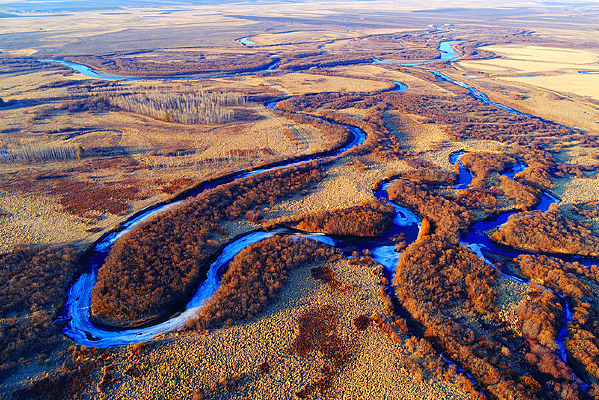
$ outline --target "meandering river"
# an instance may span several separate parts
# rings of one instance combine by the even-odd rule
[[[268,232],[252,232],[228,244],[210,267],[206,279],[199,287],[184,309],[166,321],[142,328],[119,330],[108,330],[95,326],[90,320],[91,291],[96,281],[97,273],[112,246],[122,235],[158,214],[178,205],[182,200],[178,200],[171,203],[153,207],[122,224],[120,228],[103,237],[95,246],[87,261],[88,272],[81,275],[69,290],[64,313],[60,319],[64,326],[62,331],[82,345],[101,347],[120,346],[152,339],[158,335],[181,328],[218,289],[221,277],[230,261],[241,251],[248,246],[275,235],[301,236],[332,245],[348,253],[356,249],[368,249],[376,260],[386,268],[388,274],[391,278],[402,253],[395,252],[394,234],[403,233],[408,244],[416,240],[420,222],[418,218],[411,210],[389,201],[395,209],[392,229],[381,237],[364,239],[340,237],[295,232],[285,229],[279,229]],[[323,157],[337,157],[364,142],[366,134],[357,127],[345,125],[351,131],[352,139],[344,146],[316,156],[307,156],[291,160],[277,166],[248,171],[242,171],[227,177],[207,183],[188,196],[194,196],[204,190],[222,185],[253,174],[293,166]],[[462,244],[474,251],[488,263],[490,268],[494,268],[486,259],[481,249],[514,257],[523,253],[511,248],[496,245],[483,234],[485,230],[499,226],[507,221],[512,212],[500,215],[495,219],[478,222],[462,239]],[[527,115],[502,104],[491,102],[485,94],[472,87],[436,71],[430,71],[439,78],[467,89],[472,97],[480,101],[520,115]],[[100,72],[83,65],[60,60],[41,60],[57,62],[72,68],[87,76],[102,79],[159,80],[150,78],[118,77]],[[458,181],[454,189],[465,189],[473,178],[461,164]],[[558,199],[545,192],[537,210],[544,211]],[[565,321],[558,339],[561,357],[565,360],[566,356],[563,341],[568,330]],[[376,197],[388,201],[387,191],[389,183],[374,193]],[[518,164],[504,174],[511,178],[526,166]],[[453,60],[456,54],[443,47],[442,59]],[[567,301],[560,295],[564,302],[565,312],[564,320],[568,321],[570,314]],[[464,152],[450,155],[450,162],[455,163]],[[408,87],[396,81],[396,91],[404,91]],[[196,77],[169,78],[173,80],[198,79]],[[503,274],[508,277],[522,282],[518,277]],[[452,42],[447,41],[442,45],[451,47]],[[274,107],[274,103],[269,103],[268,107]]]
[[[264,72],[275,72],[280,60],[273,57],[273,61],[263,68],[255,71],[237,72],[205,73],[194,73],[171,77],[167,76],[158,78],[154,77],[144,77],[128,76],[116,74],[99,70],[95,70],[88,66],[73,62],[57,59],[40,59],[37,61],[53,63],[58,63],[70,68],[84,75],[92,78],[108,80],[144,81],[178,81],[187,80],[210,79],[240,76]]]

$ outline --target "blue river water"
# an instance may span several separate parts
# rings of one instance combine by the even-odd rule
[[[253,45],[257,43],[251,40],[246,37],[244,37],[239,40],[242,44],[247,46],[248,45]]]
[[[457,52],[453,49],[452,45],[458,41],[453,40],[455,41],[442,41],[439,46],[439,50],[441,54],[441,55],[440,59],[444,61],[455,61]]]
[[[179,201],[153,208],[122,224],[121,230],[114,231],[97,243],[95,248],[96,256],[89,259],[89,271],[81,275],[69,291],[62,320],[64,324],[62,331],[80,344],[101,347],[120,346],[152,339],[156,335],[181,328],[218,288],[222,274],[233,257],[249,245],[274,235],[298,235],[336,246],[347,254],[355,249],[370,250],[376,260],[386,268],[388,275],[392,276],[401,254],[395,250],[394,235],[403,234],[408,244],[415,240],[419,229],[419,219],[411,210],[390,202],[396,212],[391,230],[380,238],[360,238],[332,237],[320,234],[300,234],[282,230],[267,232],[254,232],[236,240],[225,247],[221,255],[210,267],[206,281],[202,283],[183,311],[163,322],[143,328],[116,330],[106,330],[94,325],[90,318],[91,292],[96,280],[97,271],[112,246],[122,235],[158,214],[179,204]],[[478,222],[462,239],[464,244],[484,258],[481,247],[496,253],[515,256],[523,252],[493,244],[484,233],[487,229],[496,227],[505,222],[511,213],[499,215],[496,219]],[[140,78],[113,76],[95,71],[85,65],[59,60],[40,60],[51,62],[58,62],[90,77],[102,79],[163,80],[155,78]],[[526,115],[502,104],[491,102],[485,94],[470,86],[454,80],[439,72],[431,71],[439,78],[467,89],[472,97],[480,101],[520,115]],[[252,171],[242,171],[226,179],[203,186],[203,190],[253,174],[306,162],[309,158],[290,160],[283,165]],[[351,142],[336,151],[336,155],[340,155],[346,151],[361,144],[367,135],[358,128],[346,125],[353,135]],[[456,54],[451,46],[452,41],[440,43],[441,61],[452,61]],[[454,189],[465,189],[473,178],[460,162],[459,181]],[[542,212],[558,200],[545,193],[537,209]],[[565,360],[565,348],[563,342],[568,328],[564,321],[558,340],[561,356]],[[388,184],[375,193],[376,198],[386,201]],[[511,178],[524,166],[519,165],[505,174]],[[395,91],[405,91],[408,87],[400,82],[393,82],[397,85]],[[458,162],[462,153],[455,153],[450,156],[451,163]],[[571,314],[566,300],[565,311],[565,322]],[[168,80],[196,79],[199,77],[176,77]]]
[[[438,61],[454,61],[458,59],[457,54],[452,45],[459,41],[455,40],[449,41],[441,41],[438,48],[440,53],[440,58],[431,60],[426,60],[410,62],[404,62],[398,64],[404,66],[411,66],[426,65]],[[396,65],[399,63],[384,60],[377,58],[373,58],[372,62],[376,64],[381,64]]]

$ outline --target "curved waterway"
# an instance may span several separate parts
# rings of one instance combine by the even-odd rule
[[[477,254],[491,268],[496,268],[492,262],[485,256],[484,251],[511,258],[516,258],[521,255],[533,253],[506,246],[493,242],[487,237],[486,232],[495,228],[500,227],[508,221],[509,217],[519,212],[515,210],[497,216],[491,219],[480,221],[472,226],[468,232],[464,234],[461,240],[461,244]],[[559,297],[563,306],[562,325],[556,339],[558,348],[557,352],[561,359],[567,363],[567,349],[564,341],[568,338],[567,333],[568,322],[573,321],[569,303],[565,296],[545,286],[541,286]],[[466,153],[462,151],[451,153],[449,159],[454,165],[457,161],[459,168],[459,174],[460,178],[458,184],[454,185],[454,189],[466,189],[472,180],[472,175],[460,161],[460,157]],[[543,191],[539,203],[533,212],[546,212],[553,203],[557,203],[561,201],[549,193]],[[569,261],[575,261],[583,265],[589,265],[597,262],[597,258],[564,255],[558,254],[547,254],[547,255]],[[517,162],[513,167],[503,174],[511,179],[519,172],[525,169],[526,165]],[[529,283],[519,277],[500,271],[502,276],[516,281],[522,284],[529,285]],[[577,377],[576,377],[585,388],[586,384]]]
[[[69,291],[63,316],[58,321],[64,323],[62,332],[82,345],[101,347],[119,346],[148,340],[162,333],[180,329],[186,322],[218,288],[222,274],[233,257],[246,247],[272,236],[282,234],[291,234],[286,230],[277,230],[270,232],[254,232],[242,237],[227,245],[216,261],[212,263],[207,273],[207,277],[187,304],[184,310],[165,321],[148,327],[118,330],[103,329],[93,324],[90,318],[91,292],[96,281],[97,273],[115,242],[125,234],[156,215],[177,206],[183,199],[151,208],[122,224],[120,229],[109,233],[96,244],[87,261],[86,268],[87,272],[81,275]],[[393,269],[399,256],[389,251],[393,245],[391,237],[401,231],[408,235],[412,240],[416,237],[418,220],[415,215],[405,208],[395,205],[397,212],[394,221],[394,228],[384,236],[373,241],[358,241],[354,243],[339,238],[335,239],[324,235],[306,234],[302,236],[348,249],[372,249],[379,261],[389,269]],[[298,165],[320,158],[340,156],[345,152],[362,144],[366,138],[366,134],[357,127],[346,125],[352,135],[351,141],[339,148],[313,156],[305,156],[290,160],[283,164],[249,171],[242,171],[227,177],[206,183],[187,197],[195,196],[205,190],[217,187],[255,174]],[[396,91],[405,91],[408,86],[396,81]],[[265,106],[274,109],[276,102],[270,102]]]
[[[120,75],[93,69],[90,67],[82,64],[58,59],[38,59],[37,61],[53,63],[58,63],[74,70],[84,75],[92,78],[108,80],[144,81],[178,81],[187,80],[210,79],[248,75],[258,73],[275,72],[280,60],[274,56],[273,61],[262,69],[251,71],[212,73],[195,73],[184,75],[171,77],[167,76],[158,78],[154,77],[140,77]]]
[[[388,200],[388,183],[374,194],[379,199],[384,199],[396,209],[392,229],[381,237],[367,238],[332,237],[321,234],[298,233],[285,229],[279,229],[268,232],[253,232],[235,240],[224,247],[220,255],[211,265],[206,279],[199,287],[184,309],[167,320],[148,327],[120,330],[108,330],[95,326],[90,319],[91,292],[96,280],[97,272],[114,243],[125,233],[158,214],[178,205],[181,200],[151,208],[122,224],[120,229],[111,232],[96,244],[87,262],[88,272],[82,274],[69,290],[64,313],[60,320],[64,325],[62,331],[80,344],[99,347],[121,346],[151,339],[158,335],[181,328],[218,289],[221,277],[230,261],[246,247],[272,236],[283,235],[308,238],[332,245],[349,254],[355,250],[370,250],[372,255],[386,270],[391,282],[395,268],[402,254],[395,251],[394,236],[401,233],[405,235],[406,243],[411,244],[417,237],[420,221],[412,211]],[[367,135],[356,127],[345,125],[353,135],[349,143],[342,147],[319,155],[297,158],[280,165],[248,171],[242,171],[227,177],[206,183],[188,196],[194,196],[205,190],[255,174],[275,169],[295,166],[313,159],[340,155],[346,151],[363,143]],[[462,244],[474,251],[489,264],[481,249],[516,257],[524,252],[494,244],[483,234],[486,230],[499,226],[506,221],[513,212],[499,215],[496,219],[478,222],[462,239]],[[431,71],[440,78],[468,89],[473,97],[484,103],[492,104],[514,113],[523,114],[506,106],[490,102],[482,92],[435,71]],[[106,79],[124,79],[100,74],[83,65],[57,60],[47,60],[61,63],[91,77]],[[564,324],[558,338],[560,354],[565,361],[565,347],[563,343],[567,330],[566,324],[570,317],[569,306],[564,297],[557,293],[563,299],[565,306]],[[465,189],[473,178],[460,162],[459,182],[454,188]],[[537,211],[545,211],[557,199],[544,192],[541,203],[537,207]],[[504,174],[511,178],[526,166],[518,164]],[[450,155],[450,163],[458,162],[463,152]],[[396,81],[396,91],[404,91],[408,87]],[[503,274],[511,279],[524,282],[517,277]],[[138,80],[153,80],[150,78],[130,78]],[[273,109],[275,102],[266,105]],[[187,78],[172,78],[176,80]]]
[[[438,49],[440,53],[440,57],[436,59],[425,60],[419,61],[398,63],[403,66],[414,66],[430,64],[434,62],[445,61],[454,61],[458,59],[457,52],[453,49],[452,45],[459,40],[452,40],[448,41],[440,41]],[[397,65],[397,62],[386,61],[378,58],[373,58],[372,62],[375,64],[380,64]]]
[[[151,208],[122,224],[120,229],[111,232],[102,238],[95,246],[87,260],[86,268],[87,272],[81,275],[69,290],[64,313],[58,322],[65,324],[61,331],[83,345],[101,347],[118,346],[148,340],[159,334],[174,330],[180,329],[185,323],[218,288],[223,271],[234,256],[247,246],[269,237],[287,232],[279,230],[268,232],[254,232],[238,239],[226,246],[216,261],[210,265],[206,280],[200,286],[183,311],[163,322],[151,326],[133,329],[113,330],[104,329],[94,325],[90,319],[91,291],[96,281],[97,273],[115,242],[126,233],[158,214],[178,205],[183,199]],[[296,158],[275,166],[262,168],[251,171],[242,171],[224,178],[206,183],[187,197],[195,196],[205,190],[238,180],[251,175],[302,164],[314,159],[339,156],[348,150],[363,144],[367,135],[357,127],[346,125],[352,136],[350,141],[339,148],[316,155],[310,155]],[[397,222],[408,221],[412,224],[417,218],[406,209],[402,209],[404,218],[398,217]],[[322,241],[332,244],[336,243],[335,239],[320,235],[307,235],[313,239]],[[379,242],[387,245],[391,244],[390,238],[388,234]],[[396,83],[398,91],[406,90],[407,86]],[[276,102],[270,102],[266,107],[273,108]]]

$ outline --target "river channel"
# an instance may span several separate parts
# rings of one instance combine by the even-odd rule
[[[420,222],[416,214],[410,210],[388,200],[387,190],[389,182],[374,193],[376,198],[389,202],[396,209],[391,230],[379,238],[349,238],[297,232],[286,229],[252,232],[228,244],[216,260],[211,265],[206,279],[198,288],[183,310],[163,322],[143,328],[116,330],[107,330],[94,325],[90,318],[91,293],[96,280],[97,272],[115,242],[127,232],[168,209],[176,207],[183,199],[151,208],[122,224],[120,228],[104,236],[95,246],[87,260],[87,272],[81,275],[69,290],[64,313],[59,320],[64,325],[62,332],[82,345],[101,347],[120,346],[152,339],[156,336],[171,331],[181,329],[186,323],[218,289],[222,275],[230,261],[247,246],[276,235],[301,236],[335,246],[348,255],[354,250],[369,250],[375,259],[384,267],[391,278],[402,253],[395,252],[395,244],[392,237],[402,232],[408,245],[417,238]],[[357,127],[346,125],[353,136],[345,146],[314,156],[307,156],[290,160],[277,166],[241,172],[205,184],[187,197],[197,196],[202,191],[241,179],[247,176],[275,169],[286,168],[324,157],[338,157],[347,151],[362,144],[367,135]],[[502,225],[514,211],[476,224],[462,239],[462,244],[483,258],[490,268],[494,268],[484,255],[482,249],[515,257],[524,252],[507,247],[495,245],[484,235],[484,231]],[[502,104],[490,102],[485,94],[472,87],[431,70],[438,78],[468,89],[472,97],[480,101],[520,115],[526,115]],[[48,60],[62,63],[90,77],[102,79],[123,79],[105,75],[82,65],[58,60]],[[564,325],[558,339],[559,353],[565,361],[566,356],[563,341],[566,334],[566,323],[570,315],[568,303],[561,294],[564,304]],[[472,178],[470,173],[460,164],[459,181],[453,189],[466,189]],[[545,212],[552,203],[559,200],[545,192],[536,210]],[[503,174],[511,178],[526,166],[518,164]],[[455,163],[463,153],[450,154],[450,162]],[[405,91],[408,87],[396,81],[396,91]],[[504,274],[508,278],[524,282],[517,277]],[[266,106],[272,108],[275,103],[270,103]],[[173,79],[196,79],[190,77]],[[147,77],[138,80],[153,80]],[[445,53],[450,54],[445,47]]]

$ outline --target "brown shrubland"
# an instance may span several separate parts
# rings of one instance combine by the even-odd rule
[[[84,64],[96,69],[107,71],[117,74],[128,76],[157,77],[196,74],[255,71],[265,68],[274,61],[268,54],[237,54],[233,53],[223,54],[211,54],[203,55],[196,52],[183,50],[177,51],[159,50],[128,53],[120,52],[105,55],[73,56],[65,57],[66,60]],[[172,62],[174,57],[185,62]],[[161,60],[163,62],[155,62]]]
[[[204,192],[186,202],[175,210],[166,212],[127,234],[114,245],[104,265],[98,273],[98,281],[92,292],[92,316],[98,320],[115,324],[128,324],[154,320],[172,311],[188,298],[204,278],[211,261],[216,255],[219,248],[218,235],[223,233],[218,222],[240,218],[249,210],[263,204],[273,205],[280,199],[290,196],[323,178],[324,171],[313,162],[301,166],[254,175]]]
[[[399,180],[389,187],[389,199],[414,209],[432,224],[428,235],[422,235],[404,251],[396,270],[393,293],[413,319],[422,326],[425,336],[436,348],[463,367],[479,383],[486,394],[493,398],[558,399],[566,392],[576,396],[584,396],[579,383],[571,377],[569,367],[554,354],[555,339],[561,318],[561,305],[555,303],[555,298],[546,294],[520,305],[522,333],[518,335],[500,322],[495,305],[497,269],[484,263],[480,258],[460,244],[460,235],[473,221],[472,212],[450,199],[442,197],[425,185]],[[541,322],[537,319],[539,310],[551,317]],[[514,357],[521,352],[531,354],[526,358]],[[488,321],[482,324],[473,321]]]
[[[332,235],[349,236],[372,237],[381,235],[391,227],[395,209],[391,206],[374,200],[364,202],[359,205],[338,210],[328,211],[319,211],[298,217],[299,222],[291,226],[297,229],[310,232],[319,232]]]
[[[316,262],[323,262],[336,255],[336,251],[331,247],[308,239],[276,236],[249,246],[240,252],[229,265],[219,288],[194,319],[189,322],[188,326],[200,329],[207,329],[230,325],[235,322],[256,315],[263,307],[272,302],[286,281],[287,275],[290,270],[299,266]]]
[[[296,336],[291,345],[292,352],[301,357],[308,357],[314,352],[322,356],[323,362],[320,377],[306,385],[295,394],[300,398],[312,397],[316,392],[323,394],[333,383],[333,378],[341,372],[352,356],[350,343],[338,334],[337,329],[338,317],[337,312],[332,306],[324,305],[319,307],[306,309],[297,321],[297,331]]]
[[[513,216],[499,229],[490,234],[489,238],[497,242],[514,247],[527,250],[554,253],[574,254],[599,257],[599,237],[585,221],[566,217],[556,206],[543,213],[535,212],[517,214]]]
[[[78,258],[75,252],[70,248],[56,249],[41,247],[17,247],[12,252],[0,256],[0,317],[0,355],[2,362],[0,366],[0,375],[4,375],[14,368],[36,356],[42,360],[48,357],[63,341],[63,337],[54,321],[60,314],[68,289],[78,270]]]
[[[567,262],[557,258],[540,255],[521,255],[515,261],[519,270],[534,282],[538,282],[563,294],[569,303],[573,319],[568,324],[568,338],[565,342],[569,360],[580,376],[585,377],[595,385],[599,382],[599,327],[597,323],[599,316],[599,300],[597,293],[599,286],[599,267],[595,265],[587,266],[574,262]]]
[[[484,179],[492,172],[502,172],[510,168],[514,165],[515,161],[512,157],[506,156],[505,154],[484,152],[476,153],[469,152],[463,155],[460,160],[464,165],[467,168],[479,179]]]

